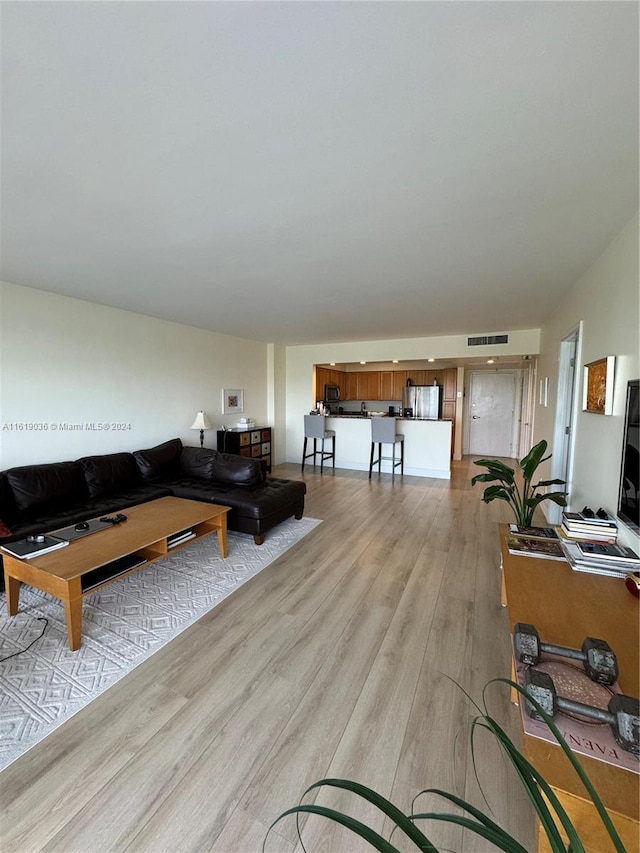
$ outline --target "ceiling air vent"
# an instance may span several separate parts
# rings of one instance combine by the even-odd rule
[[[502,344],[508,344],[508,334],[501,334],[499,335],[489,335],[469,337],[467,343],[468,347],[475,346],[480,346]]]

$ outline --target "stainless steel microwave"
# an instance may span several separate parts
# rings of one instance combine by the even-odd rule
[[[325,384],[324,389],[324,402],[336,402],[340,400],[340,387],[336,385]]]

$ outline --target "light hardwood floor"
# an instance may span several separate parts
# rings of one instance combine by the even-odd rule
[[[454,464],[451,481],[384,475],[368,480],[366,473],[338,470],[320,475],[308,466],[303,477],[308,487],[305,514],[324,520],[310,535],[211,612],[0,774],[0,846],[3,851],[85,853],[111,851],[259,853],[268,826],[283,810],[297,803],[306,786],[325,776],[349,777],[371,786],[408,812],[414,796],[425,787],[441,787],[484,805],[475,780],[468,740],[474,710],[454,680],[478,700],[488,679],[509,674],[509,642],[506,615],[501,607],[497,522],[508,520],[508,508],[499,502],[482,504],[480,487],[470,488],[470,477],[479,470],[466,459]],[[534,818],[511,772],[489,739],[475,743],[482,785],[497,821],[509,828],[530,851],[534,849]],[[365,848],[353,836],[314,816],[302,828],[308,853],[351,853]],[[491,846],[447,823],[423,827],[442,850],[483,853]],[[490,708],[519,743],[519,713],[502,687],[491,692]],[[268,838],[267,853],[300,853],[294,818],[286,818]],[[388,834],[389,826],[365,808],[352,808],[353,815],[367,818]],[[416,808],[451,811],[442,801],[421,796]],[[298,465],[281,465],[274,475],[301,479]],[[341,796],[323,794],[319,801],[351,807]],[[404,850],[402,838],[394,833],[392,841]]]

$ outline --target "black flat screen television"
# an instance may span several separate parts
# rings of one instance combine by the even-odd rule
[[[617,515],[624,522],[637,532],[640,528],[640,380],[628,381],[622,452],[620,482]]]

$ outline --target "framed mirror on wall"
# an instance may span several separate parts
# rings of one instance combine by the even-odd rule
[[[637,533],[640,528],[640,380],[630,380],[627,386],[627,392],[621,463],[620,483],[617,513],[618,517]]]

